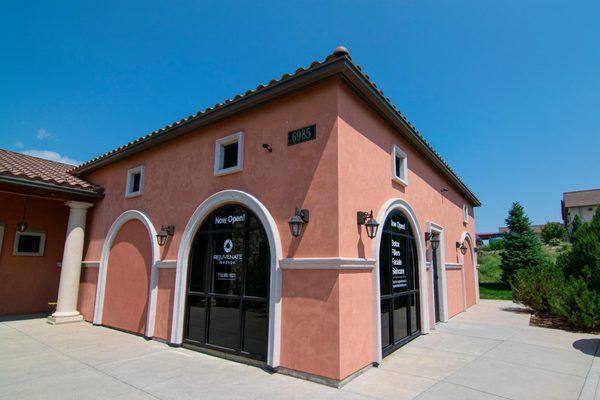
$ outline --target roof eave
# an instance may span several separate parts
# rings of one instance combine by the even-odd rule
[[[99,199],[104,197],[104,193],[83,189],[62,186],[51,183],[39,181],[35,181],[12,176],[0,175],[0,182],[18,186],[36,189],[41,189],[59,193],[71,195],[83,198],[94,199]]]
[[[222,119],[290,93],[333,76],[342,76],[346,83],[365,100],[389,122],[395,127],[405,133],[410,142],[441,170],[460,190],[475,207],[481,206],[481,202],[449,167],[422,138],[415,130],[357,68],[347,57],[338,57],[325,62],[321,65],[313,69],[309,69],[299,74],[265,87],[222,106],[196,116],[187,121],[170,127],[139,140],[105,156],[76,168],[70,172],[76,175],[80,176],[123,158],[143,151],[149,148],[199,129]]]

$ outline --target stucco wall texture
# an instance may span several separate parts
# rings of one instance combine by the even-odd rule
[[[118,216],[126,210],[135,209],[145,212],[158,230],[161,225],[175,224],[175,234],[160,251],[162,260],[176,260],[183,230],[196,207],[212,194],[225,189],[242,190],[255,196],[269,211],[278,226],[284,258],[348,257],[353,258],[374,258],[372,241],[356,223],[356,212],[374,210],[375,215],[388,200],[398,198],[406,200],[415,211],[421,231],[425,232],[427,221],[444,226],[446,262],[458,263],[460,259],[454,244],[467,231],[474,237],[473,209],[469,203],[469,222],[463,225],[461,207],[469,201],[425,158],[338,78],[330,79],[231,117],[194,132],[115,162],[90,173],[85,178],[106,188],[106,196],[90,210],[85,260],[98,261],[108,229]],[[373,273],[369,270],[352,271],[326,270],[284,270],[282,276],[281,366],[334,379],[342,379],[375,360],[375,334],[378,317],[374,313]],[[244,133],[243,172],[214,177],[214,140],[240,131]],[[155,336],[168,340],[170,332],[175,274],[174,270],[161,269],[158,282]],[[391,180],[391,144],[395,144],[408,154],[408,187],[399,186]],[[136,197],[124,198],[127,170],[144,164],[143,195]],[[308,208],[312,216],[301,238],[292,238],[287,223],[295,207]],[[287,131],[313,124],[317,125],[317,139],[293,146],[287,146]],[[134,235],[119,234],[124,246],[129,239],[131,249],[147,255],[147,232]],[[89,310],[93,310],[93,296],[80,296],[80,305],[89,319]],[[127,264],[120,257],[130,257],[128,252],[111,251],[109,264]],[[128,289],[128,295],[147,299],[147,290],[141,286]],[[85,274],[81,292],[86,293],[95,285],[93,276]],[[456,291],[456,282],[452,277],[448,290]],[[104,318],[106,324],[110,308],[105,305]],[[272,153],[262,148],[263,143],[270,144]],[[139,269],[140,279],[145,279],[145,270]],[[143,255],[143,262],[148,263],[150,259]],[[429,289],[429,305],[433,299]],[[473,268],[473,261],[464,267]]]
[[[54,311],[47,302],[56,302],[61,268],[57,265],[62,259],[68,217],[68,208],[63,201],[51,200],[0,193],[0,222],[4,224],[4,233],[0,250],[0,315],[23,314]],[[27,201],[25,219],[28,224],[28,230],[45,232],[46,236],[44,256],[13,255],[13,250],[17,225],[21,222],[25,206]]]

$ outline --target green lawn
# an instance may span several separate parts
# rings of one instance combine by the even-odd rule
[[[501,275],[502,271],[500,265],[501,261],[500,250],[481,249],[478,253],[480,292],[480,298],[485,299],[493,299],[512,300],[512,295],[510,286],[501,282]],[[569,248],[570,244],[562,242],[559,246],[554,246],[542,245],[544,252],[551,261],[555,263],[557,256]]]
[[[479,286],[480,294],[480,299],[505,300],[512,300],[512,292],[509,286],[504,284],[500,282],[481,282]]]

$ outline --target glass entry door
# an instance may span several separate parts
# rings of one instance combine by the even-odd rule
[[[390,353],[420,334],[419,290],[418,259],[417,255],[415,241],[410,225],[404,215],[399,211],[394,211],[388,216],[383,228],[379,256],[381,319],[382,351],[384,356]]]
[[[184,343],[206,347],[266,361],[268,345],[270,249],[265,232],[257,217],[250,210],[238,205],[227,205],[213,212],[202,225],[196,235],[190,254]]]

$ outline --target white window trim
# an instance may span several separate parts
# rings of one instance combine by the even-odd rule
[[[469,216],[469,210],[468,205],[464,204],[462,208],[463,219],[463,223],[466,224],[468,224]]]
[[[243,170],[244,139],[242,131],[230,135],[217,140],[215,141],[215,147],[214,176],[220,176],[235,173]],[[221,168],[221,164],[224,156],[223,151],[223,146],[238,142],[237,166],[226,168]]]
[[[125,197],[128,198],[135,197],[139,196],[143,194],[144,176],[144,167],[145,166],[142,165],[132,168],[127,171],[127,175],[125,193]],[[140,174],[140,190],[135,192],[131,192],[130,189],[132,181],[132,176],[139,172]]]
[[[39,231],[28,231],[22,232],[16,231],[14,243],[13,248],[13,256],[44,256],[46,233]],[[40,246],[38,252],[18,252],[19,237],[23,235],[36,236],[40,236]]]
[[[408,159],[407,154],[396,145],[393,145],[391,155],[392,180],[397,183],[403,186],[408,186],[408,169],[407,165],[408,163]],[[403,160],[400,172],[400,176],[396,176],[396,156],[400,156]]]
[[[0,222],[0,256],[2,253],[4,232],[5,230],[5,224],[4,222]]]

